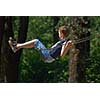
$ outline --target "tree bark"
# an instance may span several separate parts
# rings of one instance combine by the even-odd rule
[[[85,76],[85,69],[87,65],[87,60],[89,59],[90,53],[90,39],[83,42],[76,45],[76,47],[80,50],[79,57],[78,55],[79,59],[77,66],[77,70],[78,76],[77,78],[79,83],[82,83],[86,81]],[[90,31],[88,30],[90,27],[90,23],[88,17],[83,17],[84,21],[81,21],[81,22],[80,26],[88,31],[85,31],[85,33],[83,35],[82,32],[80,37],[83,38],[90,37]]]
[[[53,33],[54,31],[53,38],[55,44],[59,39],[58,32],[58,30],[57,32],[56,27],[58,23],[60,18],[58,17],[60,16],[55,16],[53,17],[54,21],[54,28]]]
[[[1,50],[2,40],[4,32],[4,27],[5,17],[0,17],[0,52],[1,54]]]
[[[5,68],[6,76],[6,82],[8,82],[13,83],[18,82],[19,78],[19,72],[18,68],[19,69],[18,67],[20,59],[20,58],[22,51],[21,49],[19,52],[15,53],[14,54],[10,47],[8,43],[9,37],[13,37],[14,36],[13,31],[12,21],[12,17],[8,17],[7,15],[5,22],[6,20],[5,27],[5,33],[3,37],[3,42],[2,49],[1,54],[2,52],[1,57],[2,57],[1,64],[2,68]],[[28,17],[20,17],[20,24],[18,37],[18,41],[21,42],[25,42],[27,32],[28,28]]]
[[[0,17],[0,82],[5,82],[5,69],[1,64],[1,58],[2,60],[1,53],[2,41],[3,40],[4,28],[5,21],[5,17],[1,16],[3,17]]]
[[[77,72],[77,68],[78,58],[79,50],[74,47],[74,49],[73,47],[70,51],[70,55],[69,66],[69,77],[68,82],[70,83],[74,83],[78,82],[77,77],[78,76]]]
[[[13,56],[14,55],[10,47],[9,46],[8,41],[10,36],[12,36],[13,38],[14,33],[13,35],[12,21],[12,17],[7,16],[6,18],[5,16],[5,32],[3,36],[3,40],[2,51],[1,50],[2,55],[1,56],[2,58],[1,63],[3,64],[1,64],[5,69],[6,82],[15,82],[16,78],[15,80],[16,75],[15,70],[16,72],[16,69],[12,62]]]
[[[30,17],[27,17],[23,16],[25,17],[21,16],[20,19],[19,25],[20,23],[19,30],[18,39],[18,43],[24,43],[27,37],[28,26],[29,18]],[[20,50],[14,55],[14,59],[13,62],[15,66],[17,69],[18,70],[18,67],[20,62],[20,58],[22,53],[22,49]],[[17,74],[19,75],[19,73]],[[18,77],[19,80],[19,76]],[[20,71],[18,71],[18,72],[19,72]]]
[[[71,57],[70,55],[69,66],[69,82],[78,82],[80,83],[85,82],[85,68],[87,64],[86,61],[89,57],[90,49],[90,40],[86,40],[88,41],[84,41],[80,43],[79,42],[76,46],[76,50],[77,49],[80,51],[78,55],[73,52],[70,52],[70,53]],[[90,32],[88,30],[90,28],[90,24],[88,19],[86,18],[88,17],[83,17],[83,18],[81,21],[79,17],[77,18],[78,17],[74,17],[74,25],[73,25],[76,32],[78,33],[77,28],[80,28],[81,32],[80,30],[80,34],[78,34],[80,38],[78,39],[87,38],[85,37],[90,36]],[[84,32],[83,29],[87,30],[87,31]],[[76,54],[77,56],[77,57],[75,56]],[[76,51],[75,49],[74,51]],[[75,57],[75,61],[74,59]],[[79,27],[76,27],[77,26]]]

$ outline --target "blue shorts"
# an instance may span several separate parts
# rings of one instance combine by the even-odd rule
[[[41,52],[41,53],[45,59],[44,61],[48,63],[50,63],[54,61],[55,59],[50,56],[50,50],[46,48],[43,44],[44,43],[41,43],[38,39],[34,39],[34,46],[37,50]]]

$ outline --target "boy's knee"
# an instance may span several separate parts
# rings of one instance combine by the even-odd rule
[[[35,39],[34,38],[33,43],[37,43],[36,44],[40,42],[39,39]]]
[[[33,42],[35,47],[37,47],[37,46],[39,43],[40,42],[39,39],[34,39]]]
[[[40,40],[38,39],[34,39],[34,42],[38,42]]]

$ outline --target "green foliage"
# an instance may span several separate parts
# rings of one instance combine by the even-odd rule
[[[28,40],[36,38],[40,39],[44,44],[45,42],[45,46],[47,43],[50,43],[51,45],[52,41],[53,27],[53,18],[52,17],[44,16],[46,17],[40,16],[36,16],[34,17],[30,17],[29,28],[28,34],[27,38]]]
[[[93,17],[91,21],[91,25],[92,29],[91,34],[92,39],[91,42],[91,46],[90,50],[91,48],[90,53],[91,57],[90,58],[90,62],[86,69],[86,76],[87,82],[98,82],[96,83],[100,82],[100,28],[99,30],[100,22],[100,17]]]

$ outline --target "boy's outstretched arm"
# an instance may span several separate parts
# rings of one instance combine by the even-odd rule
[[[62,57],[66,55],[69,49],[74,47],[74,45],[72,41],[67,41],[69,42],[64,42],[63,46],[62,47],[60,56]]]

